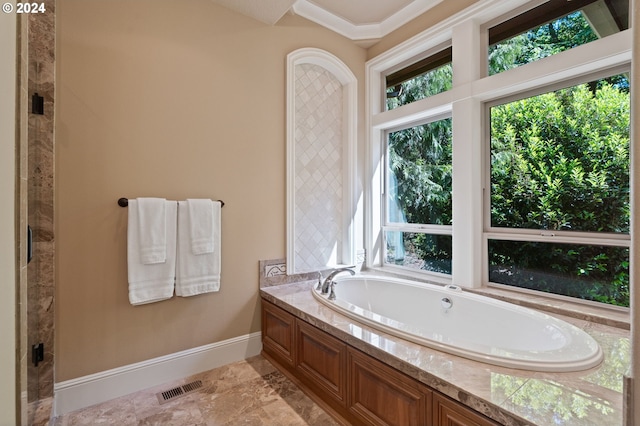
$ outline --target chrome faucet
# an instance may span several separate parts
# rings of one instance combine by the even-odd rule
[[[342,272],[349,272],[352,276],[355,275],[355,271],[352,269],[346,267],[342,268],[335,269],[330,273],[324,281],[323,285],[321,290],[322,294],[326,294],[330,292],[328,299],[331,300],[335,300],[336,296],[335,297],[334,287],[336,283],[332,280],[335,276]]]

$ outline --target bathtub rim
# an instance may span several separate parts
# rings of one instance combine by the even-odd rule
[[[310,286],[310,290],[314,299],[326,306],[356,321],[383,332],[423,346],[453,355],[496,366],[536,372],[571,372],[584,371],[598,366],[604,361],[604,354],[598,342],[584,330],[551,314],[542,311],[466,290],[460,287],[455,290],[448,290],[454,292],[462,292],[467,296],[474,299],[479,298],[500,305],[508,305],[511,309],[515,308],[533,312],[537,315],[543,315],[577,330],[595,343],[597,348],[596,352],[586,359],[563,361],[555,360],[550,362],[511,358],[499,355],[491,355],[439,342],[423,337],[415,335],[355,313],[339,304],[343,303],[347,305],[356,306],[344,301],[339,302],[330,300]],[[355,276],[337,277],[336,283],[347,281],[354,281],[358,279],[378,279],[420,288],[431,287],[438,291],[446,290],[444,286],[437,284],[418,282],[402,278],[368,274],[359,274]],[[363,307],[357,307],[365,311]],[[339,290],[335,292],[339,295]]]

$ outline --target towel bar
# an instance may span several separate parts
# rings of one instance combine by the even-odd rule
[[[123,198],[119,198],[117,202],[120,207],[127,207],[129,202],[128,198],[122,197]],[[226,204],[221,200],[216,200],[219,201],[221,203],[221,207],[222,207]]]

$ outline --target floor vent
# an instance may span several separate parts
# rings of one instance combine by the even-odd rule
[[[198,380],[193,382],[180,386],[161,392],[156,394],[159,404],[161,405],[179,397],[195,391],[202,387],[202,381]]]

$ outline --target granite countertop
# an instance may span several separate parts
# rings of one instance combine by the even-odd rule
[[[415,344],[379,331],[349,318],[316,301],[310,291],[315,281],[260,288],[260,296],[360,350],[417,379],[434,389],[507,426],[532,425],[573,425],[614,426],[623,424],[623,375],[627,373],[630,365],[630,342],[628,330],[560,315],[554,315],[583,329],[599,343],[605,355],[603,363],[589,370],[565,373],[550,373],[511,369],[470,360]]]

